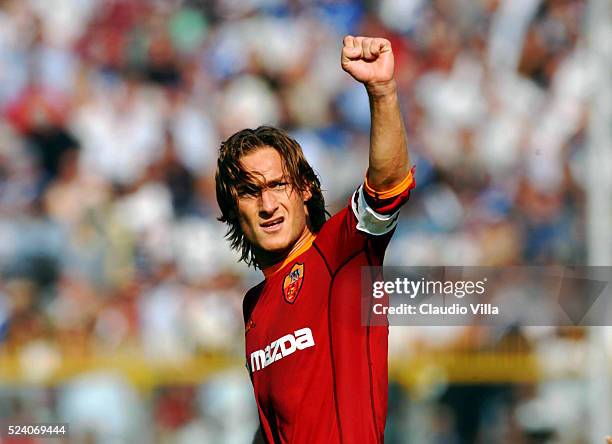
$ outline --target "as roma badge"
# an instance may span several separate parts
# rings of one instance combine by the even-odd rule
[[[302,285],[304,277],[304,263],[297,263],[293,265],[290,271],[285,277],[283,281],[283,294],[286,302],[293,304],[298,295]]]

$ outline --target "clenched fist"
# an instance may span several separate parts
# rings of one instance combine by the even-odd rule
[[[392,82],[394,74],[394,58],[390,42],[382,38],[356,37],[348,35],[344,37],[341,58],[341,62],[342,68],[356,80],[364,84],[368,89],[382,87]]]

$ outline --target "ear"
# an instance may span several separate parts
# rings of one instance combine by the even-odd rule
[[[303,201],[306,202],[312,198],[312,193],[309,186],[307,189],[302,192]]]

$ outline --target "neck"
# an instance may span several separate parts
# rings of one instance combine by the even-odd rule
[[[293,244],[290,248],[282,252],[270,252],[262,251],[256,254],[256,258],[259,268],[264,269],[281,263],[285,260],[291,257],[306,245],[312,238],[313,234],[309,226],[307,224],[300,236]]]

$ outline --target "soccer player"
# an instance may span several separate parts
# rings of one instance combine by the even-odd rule
[[[227,223],[230,245],[241,252],[243,261],[262,269],[265,279],[246,293],[243,304],[245,325],[246,359],[260,418],[259,438],[270,443],[383,443],[387,410],[388,371],[387,366],[388,326],[369,326],[361,320],[361,267],[382,265],[385,250],[396,226],[400,208],[415,185],[408,155],[404,125],[399,107],[394,74],[394,58],[390,42],[385,39],[345,36],[340,60],[342,68],[365,87],[370,99],[371,119],[369,164],[364,181],[353,194],[345,208],[327,220],[319,180],[306,160],[298,143],[280,130],[270,127],[243,130],[229,137],[221,146],[216,177],[217,198],[222,214],[220,220]]]

